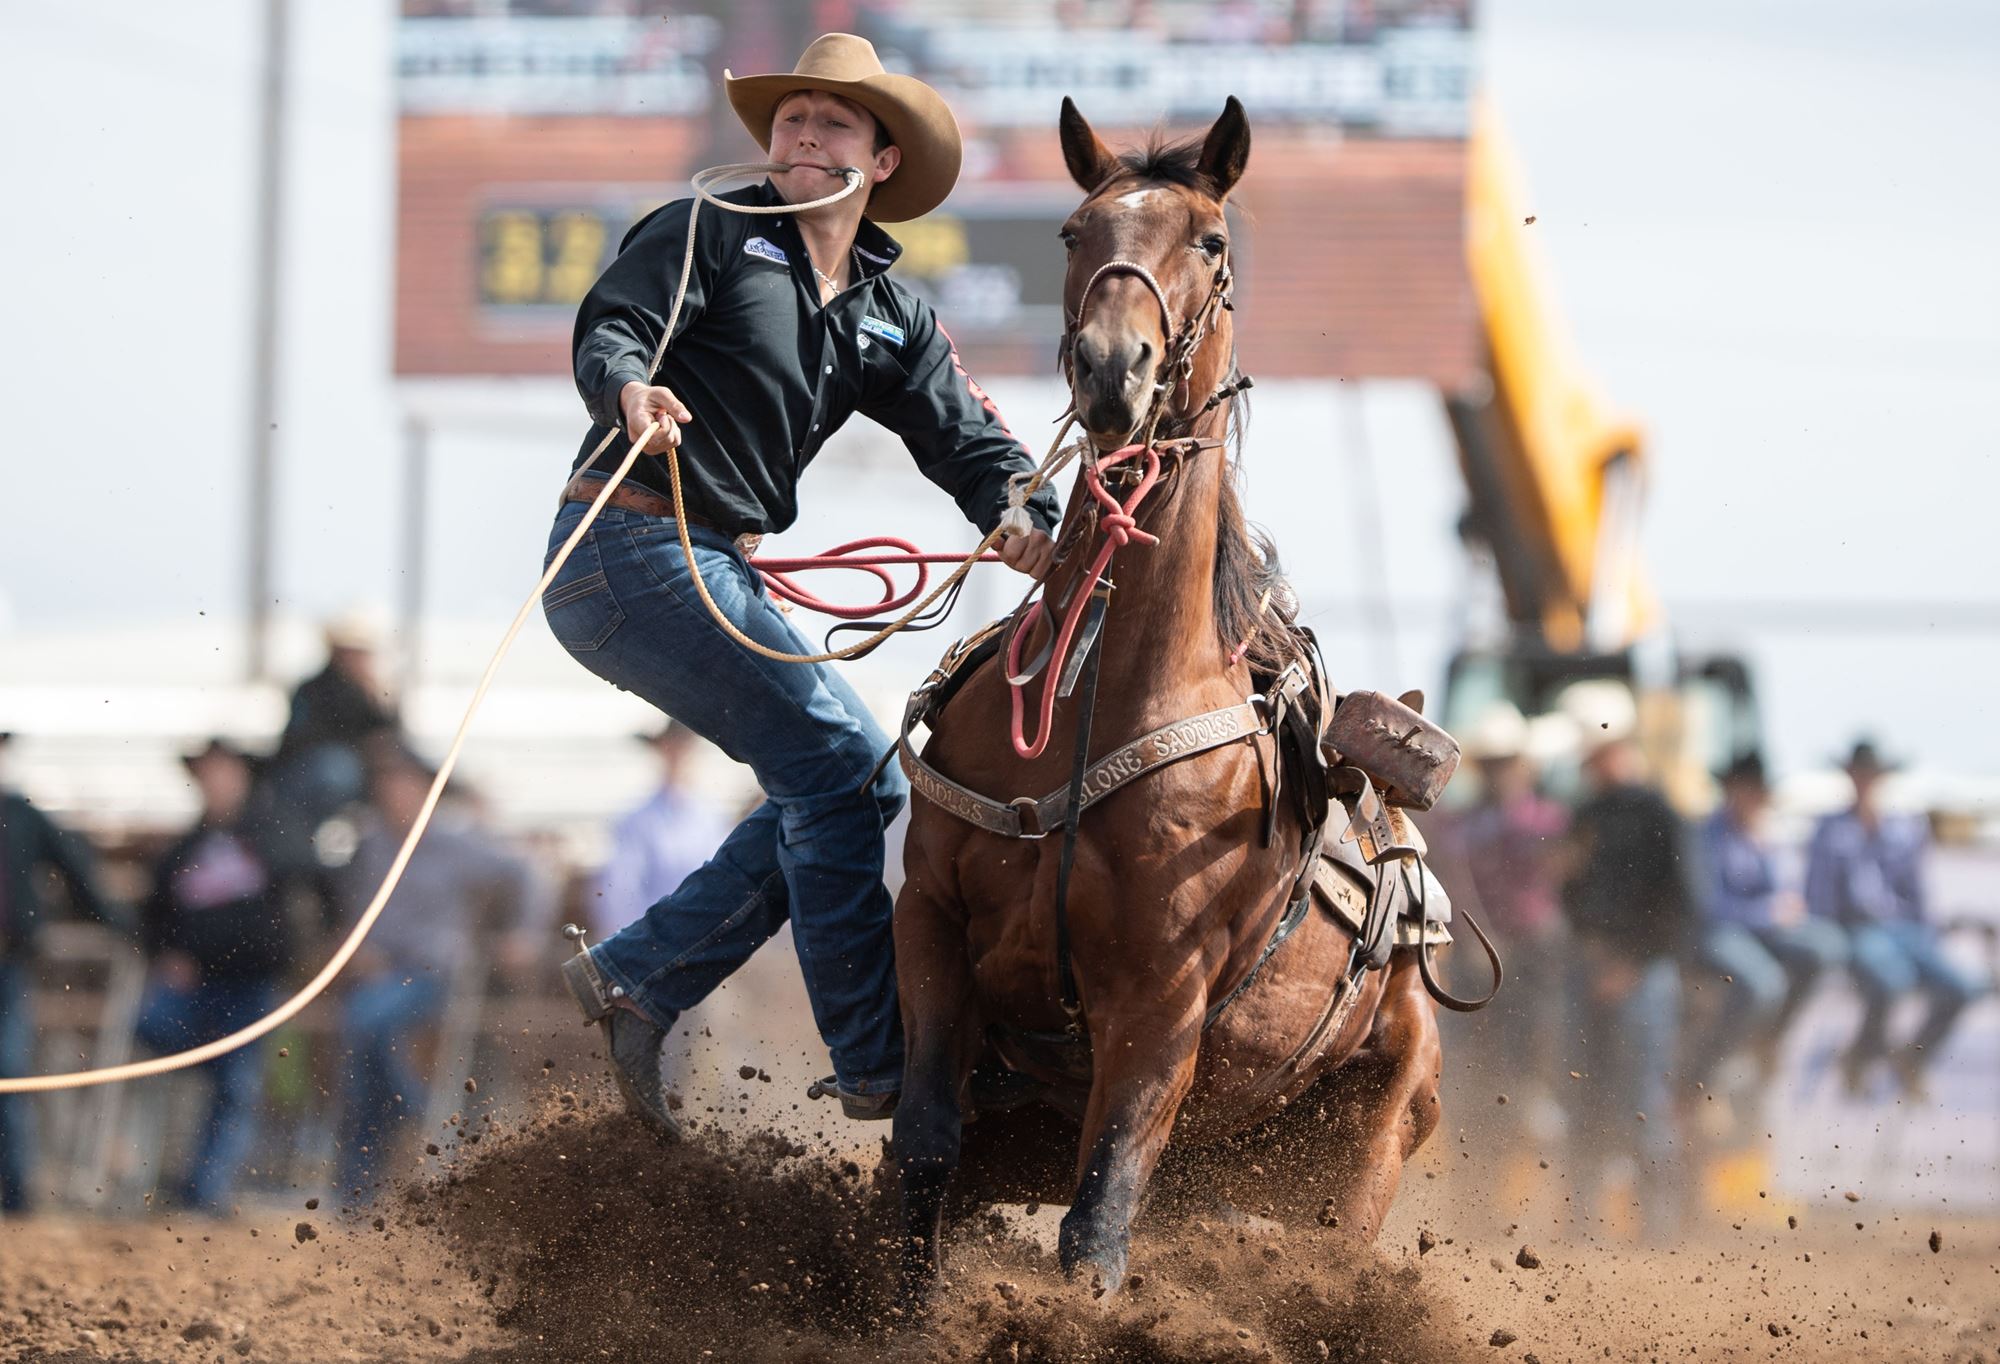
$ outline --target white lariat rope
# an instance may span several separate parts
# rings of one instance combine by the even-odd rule
[[[234,1032],[194,1048],[110,1067],[36,1076],[0,1078],[0,1095],[76,1089],[154,1076],[202,1064],[261,1039],[299,1014],[331,984],[356,953],[384,909],[428,827],[442,793],[455,768],[473,720],[501,664],[536,605],[662,424],[656,421],[645,427],[599,490],[514,617],[482,675],[433,780],[416,821],[408,831],[380,887],[337,950],[313,979],[273,1012]],[[668,457],[681,543],[700,595],[716,619],[738,642],[766,656],[784,661],[817,662],[847,657],[871,647],[904,626],[968,571],[1007,528],[988,535],[961,566],[919,605],[860,644],[839,652],[796,657],[772,651],[743,635],[712,601],[696,566],[682,510],[678,462],[670,446]],[[780,163],[743,163],[709,168],[692,177],[694,196],[728,211],[753,214],[798,213],[832,204],[856,192],[866,182],[858,168],[841,168],[847,184],[837,193],[808,202],[768,206],[734,204],[717,198],[708,187],[719,180],[790,171],[793,167]],[[679,283],[648,373],[649,383],[660,367],[681,311],[692,269],[699,208],[692,211]],[[1020,494],[1020,502],[1065,464],[1075,450],[1063,451],[1057,445]],[[619,435],[615,425],[582,467],[589,469]],[[1010,513],[1020,507],[1010,486]]]

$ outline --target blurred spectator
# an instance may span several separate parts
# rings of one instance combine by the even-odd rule
[[[35,948],[38,930],[49,911],[43,900],[44,875],[51,872],[63,882],[77,911],[107,922],[112,916],[96,890],[92,855],[85,841],[59,829],[21,794],[0,785],[0,1076],[17,1077],[32,1073],[34,1035],[28,962]],[[30,1116],[25,1095],[0,1096],[0,1213],[20,1212],[25,1209],[29,1173],[33,1163]],[[13,735],[0,731],[0,753],[10,746]]]
[[[139,1039],[156,1052],[174,1052],[205,1044],[254,1023],[274,1006],[280,980],[293,963],[293,941],[279,884],[249,813],[254,764],[246,754],[219,737],[183,760],[200,792],[202,808],[197,823],[165,852],[156,866],[152,891],[140,910],[141,941],[151,961],[152,975],[136,1027]],[[178,1205],[213,1214],[227,1207],[246,1156],[254,1144],[265,1049],[261,1041],[229,1052],[199,1068],[213,1083],[213,1093],[188,1169],[164,1191]]]
[[[345,971],[348,987],[341,1018],[340,1051],[346,1058],[339,1188],[366,1190],[423,1086],[409,1062],[417,1035],[440,1020],[453,989],[484,989],[489,962],[476,946],[495,939],[489,925],[499,926],[497,961],[509,973],[523,970],[532,955],[521,933],[530,913],[534,886],[529,868],[477,830],[437,821],[418,844],[390,901]],[[414,756],[399,748],[384,750],[373,765],[369,785],[372,822],[362,834],[341,882],[343,931],[352,927],[380,887],[428,795],[435,774]]]
[[[398,718],[389,706],[375,666],[382,630],[371,614],[354,610],[329,621],[324,630],[329,659],[320,672],[300,683],[292,694],[287,722],[269,769],[277,825],[290,845],[282,851],[287,861],[303,860],[296,845],[308,843],[319,825],[345,805],[363,796],[367,755],[379,743],[395,739]]]
[[[1582,976],[1573,992],[1584,1080],[1579,1092],[1587,1154],[1599,1162],[1628,1155],[1637,1157],[1637,1188],[1645,1235],[1655,1241],[1674,1234],[1680,1211],[1674,1176],[1675,1125],[1668,1076],[1674,1066],[1679,1027],[1680,962],[1695,912],[1682,821],[1662,796],[1643,781],[1643,760],[1630,734],[1630,715],[1621,720],[1579,726],[1592,746],[1583,761],[1588,793],[1574,814],[1569,854],[1574,870],[1562,892]]]
[[[1771,795],[1761,755],[1740,757],[1721,777],[1723,803],[1699,829],[1703,922],[1695,955],[1702,966],[1719,978],[1724,1001],[1689,1050],[1687,1072],[1692,1080],[1711,1085],[1716,1068],[1736,1047],[1752,1042],[1765,1077],[1773,1075],[1780,1040],[1824,970],[1846,959],[1846,936],[1831,922],[1807,918],[1802,894],[1781,887],[1763,826]]]
[[[636,736],[654,750],[660,762],[661,782],[652,795],[621,818],[615,829],[612,852],[584,909],[590,930],[597,937],[609,936],[644,913],[646,909],[678,887],[683,879],[707,860],[732,827],[688,785],[686,768],[698,739],[689,729],[669,722],[655,733]]]
[[[1944,954],[1935,926],[1927,921],[1930,908],[1923,877],[1929,830],[1921,816],[1894,816],[1883,811],[1879,802],[1882,780],[1892,769],[1869,739],[1856,742],[1845,766],[1856,796],[1850,810],[1824,818],[1815,829],[1808,854],[1807,899],[1813,916],[1841,925],[1847,931],[1852,973],[1865,998],[1864,1018],[1843,1060],[1843,1076],[1850,1093],[1863,1091],[1870,1068],[1888,1056],[1907,1094],[1922,1096],[1924,1072],[1967,1004],[1981,992],[1974,975]],[[1897,998],[1919,990],[1929,1003],[1928,1015],[1908,1044],[1892,1053],[1888,1038],[1889,1015]]]
[[[1526,1102],[1512,1111],[1532,1124],[1550,1113],[1561,1023],[1565,933],[1557,896],[1555,859],[1569,822],[1564,808],[1536,792],[1536,770],[1527,754],[1528,726],[1518,710],[1502,700],[1479,715],[1466,738],[1465,755],[1478,769],[1479,800],[1452,823],[1452,838],[1485,919],[1507,955],[1509,986],[1489,1009],[1468,1017],[1465,1038],[1472,1069],[1491,1080],[1498,1093],[1511,1091]]]

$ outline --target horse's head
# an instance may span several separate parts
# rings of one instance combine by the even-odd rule
[[[1230,96],[1223,113],[1202,139],[1118,155],[1110,151],[1067,97],[1060,118],[1061,142],[1068,170],[1087,197],[1060,229],[1069,254],[1064,297],[1067,321],[1063,354],[1077,415],[1099,447],[1110,448],[1132,440],[1157,402],[1166,421],[1187,421],[1227,375],[1231,344],[1227,310],[1231,273],[1224,203],[1248,164],[1249,122],[1239,101]]]

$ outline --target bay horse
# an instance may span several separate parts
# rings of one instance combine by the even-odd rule
[[[984,1077],[999,1063],[1033,1083],[1041,1116],[1080,1125],[1058,1256],[1065,1270],[1113,1292],[1126,1272],[1131,1226],[1171,1133],[1177,1148],[1246,1132],[1314,1091],[1312,1106],[1342,1129],[1342,1172],[1319,1220],[1363,1241],[1379,1232],[1403,1165],[1439,1122],[1440,1035],[1413,949],[1399,945],[1384,968],[1362,976],[1351,1011],[1335,1015],[1328,1001],[1350,965],[1355,933],[1324,911],[1310,912],[1264,956],[1294,898],[1303,816],[1275,799],[1273,736],[1221,744],[1146,773],[1090,805],[1076,829],[1063,924],[1058,923],[1061,839],[1005,837],[946,807],[951,786],[1007,799],[1060,788],[1082,766],[1074,761],[1082,694],[1061,697],[1032,757],[1009,741],[1010,687],[1001,660],[979,665],[930,721],[893,916],[907,1058],[892,1144],[901,1182],[905,1290],[919,1295],[942,1267],[940,1244],[948,1182],[985,1142],[988,1165],[1030,1164],[1041,1153],[1010,1114],[975,1111],[976,1065]],[[1064,354],[1078,423],[1099,460],[1147,440],[1162,463],[1157,491],[1127,520],[1133,543],[1119,550],[1093,666],[1099,667],[1089,756],[1241,702],[1253,693],[1253,670],[1275,673],[1295,647],[1274,555],[1245,525],[1224,440],[1240,434],[1225,205],[1249,161],[1250,128],[1234,97],[1203,138],[1114,155],[1069,99],[1061,110],[1061,145],[1069,172],[1086,196],[1060,234],[1068,249]],[[1092,543],[1119,511],[1105,510],[1084,469],[1070,500],[1043,600],[1060,605],[1090,587]]]

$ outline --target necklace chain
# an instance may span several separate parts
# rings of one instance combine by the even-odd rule
[[[835,280],[812,263],[808,254],[809,267],[820,282],[829,290],[838,293],[840,287]],[[861,273],[858,252],[858,248],[850,247],[850,259],[853,265],[853,272],[856,277]]]

